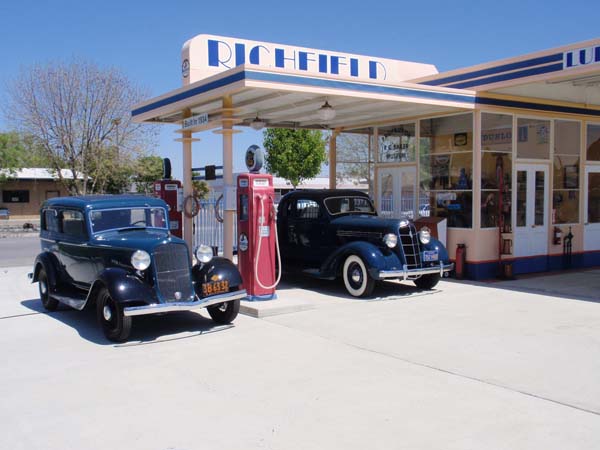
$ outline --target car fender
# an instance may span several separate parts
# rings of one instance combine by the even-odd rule
[[[438,255],[439,261],[443,261],[445,263],[449,262],[449,256],[447,250],[443,244],[438,240],[432,236],[430,242],[427,244],[421,244],[421,248],[424,250],[438,250]]]
[[[203,296],[201,287],[203,283],[220,280],[228,280],[230,288],[238,287],[236,290],[242,289],[243,280],[236,266],[228,259],[220,257],[214,257],[207,263],[194,265],[192,269],[192,276],[194,283],[195,294],[200,298]]]
[[[113,300],[119,303],[126,304],[149,304],[158,303],[158,299],[153,289],[144,281],[129,271],[119,268],[105,268],[99,275],[92,285],[89,292],[87,301],[94,298],[99,290],[103,287],[106,287]]]
[[[321,267],[321,275],[325,277],[337,277],[340,273],[344,262],[347,257],[354,254],[360,257],[365,263],[370,274],[373,278],[378,279],[378,272],[382,270],[397,270],[402,268],[402,263],[394,251],[386,251],[371,243],[362,241],[355,241],[346,244],[340,247],[328,257]]]
[[[57,267],[59,267],[59,262],[55,255],[49,252],[45,252],[39,254],[36,258],[34,264],[34,271],[32,279],[32,283],[38,282],[39,272],[42,267],[43,267],[47,275],[50,288],[51,291],[55,291],[59,280],[57,271]]]

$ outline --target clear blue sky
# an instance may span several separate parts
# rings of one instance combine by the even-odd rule
[[[186,40],[200,33],[206,33],[434,64],[440,72],[599,37],[600,1],[556,1],[449,1],[405,2],[396,0],[362,1],[231,1],[209,2],[172,0],[168,1],[106,0],[93,2],[56,0],[52,1],[39,0],[31,1],[3,0],[0,4],[0,95],[4,92],[6,80],[15,76],[20,68],[39,62],[82,56],[101,65],[119,67],[133,80],[149,88],[153,96],[180,87],[180,48]],[[203,132],[201,142],[194,144],[193,162],[196,167],[208,163],[221,164],[221,146],[219,136]],[[173,127],[164,126],[155,154],[172,158],[177,177],[181,171],[180,144],[173,142]],[[244,150],[252,143],[261,144],[261,133],[246,131],[234,136],[235,170],[242,170]],[[6,125],[0,118],[0,131],[6,131]]]

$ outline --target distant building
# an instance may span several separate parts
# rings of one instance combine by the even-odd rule
[[[40,206],[45,200],[50,198],[69,195],[68,191],[62,185],[59,181],[58,177],[52,170],[45,168],[26,168],[17,170],[15,174],[10,174],[10,179],[0,185],[0,209],[4,208],[8,209],[11,217],[17,217],[38,216]],[[72,171],[66,169],[62,169],[62,177],[65,179],[73,179]],[[8,170],[2,169],[0,173],[9,176]],[[83,175],[78,174],[78,179],[83,179]]]

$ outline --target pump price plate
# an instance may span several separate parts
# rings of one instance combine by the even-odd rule
[[[202,290],[203,296],[207,296],[225,293],[229,292],[229,283],[226,279],[222,281],[218,281],[206,283],[202,283]]]
[[[438,261],[439,257],[438,255],[438,251],[432,250],[434,251],[424,251],[423,254],[423,261],[428,262],[434,261]]]

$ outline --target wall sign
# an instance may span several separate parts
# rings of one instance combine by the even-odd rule
[[[184,119],[183,121],[182,128],[183,130],[203,125],[208,123],[208,116],[207,112],[202,114],[197,115]]]
[[[201,34],[191,39],[184,44],[182,51],[182,82],[186,85],[244,64],[248,68],[256,67],[289,71],[294,71],[331,78],[344,78],[356,80],[383,81],[402,81],[429,75],[437,74],[437,69],[432,65],[358,55],[263,42]]]
[[[600,64],[600,46],[588,47],[567,51],[563,53],[563,69],[569,69],[594,64]]]

